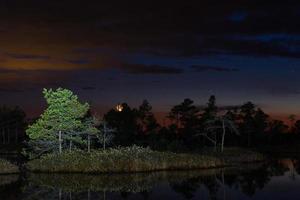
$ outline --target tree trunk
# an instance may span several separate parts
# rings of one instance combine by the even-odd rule
[[[215,135],[217,135],[215,131],[214,133],[214,141],[215,139],[214,148],[214,152],[217,152],[217,136]]]
[[[10,144],[10,130],[8,126],[7,128],[7,134],[8,132],[7,139],[7,143]]]
[[[62,198],[62,191],[63,190],[59,189],[59,200],[63,199]]]
[[[59,152],[61,155],[62,151],[62,134],[60,130],[59,132]]]
[[[15,127],[15,142],[17,145],[18,141],[18,129],[19,128]]]
[[[106,133],[107,135],[106,123],[104,123],[104,129],[103,142],[103,148],[105,151],[106,147]]]
[[[251,132],[247,131],[248,132],[247,137],[248,135],[248,146],[249,148],[251,143],[250,140],[250,133]]]
[[[226,198],[226,192],[225,181],[224,172],[222,169],[222,180],[223,194],[223,200],[227,199]]]
[[[90,153],[90,135],[88,135],[88,153]]]
[[[71,137],[69,145],[69,151],[72,151],[72,135],[69,137]]]
[[[6,143],[5,138],[5,130],[6,129],[2,128],[2,135],[3,139],[2,137],[3,141],[3,145],[4,144]]]
[[[223,119],[222,122],[222,126],[223,132],[222,136],[221,151],[222,153],[224,150],[224,143],[226,131],[225,123]]]
[[[106,138],[106,135],[104,135],[103,138],[103,148],[105,151],[106,147],[106,140],[105,142]]]

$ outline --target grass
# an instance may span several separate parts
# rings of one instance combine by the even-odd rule
[[[233,155],[217,156],[213,154],[186,154],[154,151],[148,148],[144,148],[135,146],[130,147],[116,148],[105,150],[99,150],[88,153],[84,151],[73,151],[71,152],[67,151],[61,154],[56,153],[44,155],[40,159],[29,161],[27,164],[27,169],[34,172],[74,173],[92,173],[137,172],[158,171],[167,170],[206,169],[232,165],[237,159],[241,159],[241,162],[252,162],[262,160],[262,156],[252,152],[247,152],[246,159],[242,156],[238,157]],[[229,156],[233,156],[232,160],[229,159]]]
[[[15,165],[6,160],[0,159],[0,175],[3,174],[15,174],[20,172],[18,166]]]
[[[211,149],[207,151],[201,152],[204,154],[209,155],[214,157],[218,157],[220,159],[225,163],[228,163],[225,165],[234,165],[240,163],[248,163],[265,160],[265,156],[263,154],[253,151],[246,149],[234,147],[230,147],[232,148],[225,148],[223,153],[217,152],[217,153],[211,150]]]

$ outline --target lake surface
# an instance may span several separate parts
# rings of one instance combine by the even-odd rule
[[[97,199],[153,199],[157,200],[162,199],[265,199],[300,199],[300,163],[298,159],[275,159],[259,164],[249,164],[241,165],[237,168],[214,169],[210,170],[180,171],[128,174],[96,175],[68,174],[28,174],[20,176],[18,175],[6,175],[0,176],[0,199],[10,200],[19,199],[31,200],[70,199],[75,200],[80,199],[88,199],[92,200]]]

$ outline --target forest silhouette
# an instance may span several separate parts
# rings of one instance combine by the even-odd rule
[[[273,119],[266,113],[252,102],[248,102],[238,106],[217,107],[216,97],[212,95],[205,106],[197,106],[193,100],[187,98],[179,104],[172,107],[166,118],[168,122],[166,125],[161,125],[157,120],[148,101],[144,100],[140,106],[136,108],[132,108],[126,103],[121,103],[122,111],[113,108],[103,115],[103,119],[110,128],[114,130],[114,138],[110,145],[119,146],[130,146],[134,144],[158,150],[183,151],[200,150],[205,147],[213,147],[214,145],[208,138],[215,141],[220,141],[222,136],[222,129],[217,129],[222,125],[220,120],[212,121],[220,116],[233,123],[239,134],[235,134],[229,127],[224,127],[227,131],[224,146],[257,147],[297,144],[300,139],[300,120],[296,120],[296,116],[292,115],[289,118],[289,124],[279,120]],[[25,132],[26,127],[35,121],[26,119],[25,111],[18,107],[14,107],[0,106],[0,140],[1,144],[14,146],[24,143],[27,139]],[[218,146],[221,143],[214,144]]]

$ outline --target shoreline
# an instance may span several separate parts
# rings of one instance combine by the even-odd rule
[[[36,171],[25,170],[26,173],[32,174],[51,175],[51,174],[56,175],[123,175],[142,174],[150,173],[177,172],[199,171],[204,170],[202,171],[209,170],[220,170],[230,168],[235,168],[244,167],[251,164],[263,164],[265,160],[258,160],[256,161],[242,162],[238,162],[232,165],[222,165],[214,167],[202,168],[174,169],[166,169],[147,171],[133,171],[107,172],[76,172],[60,171],[56,172],[40,171],[36,170]],[[9,174],[1,174],[4,175],[11,175]],[[20,173],[16,173],[14,174],[18,174]]]
[[[135,147],[126,147],[128,148],[112,149],[103,151],[95,151],[88,154],[82,151],[68,152],[60,154],[48,154],[39,159],[30,161],[26,165],[27,171],[37,173],[43,173],[47,174],[51,173],[62,174],[101,174],[124,173],[140,173],[149,172],[185,170],[191,170],[212,169],[228,167],[234,167],[243,164],[261,162],[265,160],[265,156],[259,153],[243,149],[237,149],[241,151],[227,152],[219,155],[178,153],[153,151],[147,148]]]
[[[10,175],[17,174],[21,173],[21,172],[18,166],[6,160],[2,159],[0,159],[0,176],[5,175]]]
[[[49,174],[29,173],[28,178],[32,183],[36,185],[40,185],[52,188],[55,187],[61,188],[64,191],[86,191],[92,188],[96,191],[145,191],[146,188],[150,189],[154,187],[158,182],[163,181],[167,181],[172,183],[176,183],[189,180],[195,178],[197,179],[205,177],[206,178],[214,177],[218,174],[222,175],[224,173],[233,175],[241,173],[248,170],[255,170],[261,168],[263,165],[257,165],[246,166],[242,168],[231,168],[217,169],[178,171],[163,171],[157,172],[117,174],[99,174],[95,175],[91,174]]]

